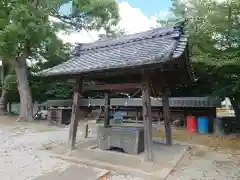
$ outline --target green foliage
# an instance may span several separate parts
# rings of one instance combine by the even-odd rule
[[[240,1],[226,1],[218,2],[214,0],[202,0],[198,1],[192,0],[188,0],[186,4],[179,0],[172,0],[173,6],[171,9],[172,14],[167,21],[162,20],[158,22],[162,25],[171,25],[176,22],[183,19],[188,19],[188,24],[186,29],[189,35],[189,44],[192,62],[196,74],[199,80],[195,84],[173,92],[173,93],[177,94],[181,92],[184,92],[189,95],[216,95],[222,97],[238,97],[240,90],[240,62],[239,58],[240,52],[240,26],[239,19]]]
[[[11,66],[27,59],[31,62],[31,65],[28,73],[29,81],[32,90],[33,100],[41,101],[46,99],[59,97],[64,98],[71,96],[71,86],[66,82],[66,78],[58,78],[58,80],[33,76],[30,72],[36,72],[40,70],[46,69],[63,62],[67,60],[71,52],[71,47],[68,45],[63,45],[61,40],[58,39],[57,34],[60,31],[66,31],[88,29],[86,30],[99,29],[102,27],[108,27],[116,25],[119,21],[118,4],[113,0],[72,0],[74,1],[66,0],[0,0],[0,56],[3,61]],[[15,101],[18,100],[17,93],[16,75],[11,72],[10,74],[6,73],[4,89],[5,87],[8,91],[8,98]],[[70,14],[66,15],[62,15],[59,10],[64,4],[72,2],[72,10]]]
[[[16,75],[12,72],[8,72],[8,73],[4,78],[3,87],[1,87],[1,90],[5,89],[7,92],[6,98],[9,103],[9,101],[12,102],[19,102],[19,94],[17,90],[17,80]]]
[[[32,2],[24,1],[17,1],[14,0],[10,1],[0,1],[0,7],[1,11],[0,18],[0,52],[1,56],[8,59],[15,59],[20,56],[24,52],[29,55],[36,52],[39,47],[40,49],[42,45],[46,46],[50,43],[52,43],[51,39],[56,37],[52,27],[49,23],[47,9],[43,8],[37,8],[37,4]]]
[[[28,69],[28,75],[29,83],[31,88],[33,101],[41,102],[45,101],[49,99],[68,99],[72,97],[72,88],[71,84],[68,83],[66,77],[50,78],[35,76],[34,73],[38,72],[45,69],[52,67],[61,63],[69,59],[70,55],[70,49],[69,45],[65,45],[54,54],[49,53],[45,52],[44,57],[42,57],[34,64]],[[17,80],[16,76],[14,72],[9,73],[9,74],[5,76],[4,83],[4,87],[7,91],[7,97],[8,101],[17,102],[19,102],[19,94],[17,88]],[[46,56],[48,60],[45,59]]]
[[[4,88],[9,91],[13,90],[17,88],[16,86],[17,82],[17,79],[15,74],[8,74],[4,79]]]
[[[30,0],[19,1],[13,0],[4,0],[0,2],[0,53],[4,58],[15,59],[24,52],[28,53],[28,57],[32,54],[38,53],[39,50],[46,49],[51,46],[54,46],[59,43],[55,33],[63,27],[62,24],[69,24],[71,29],[74,27],[81,31],[82,28],[91,29],[99,29],[105,25],[116,25],[119,19],[118,6],[116,2],[112,0],[73,0],[73,13],[68,16],[62,16],[59,12],[60,7],[65,3],[70,2],[65,0],[43,1],[38,0],[34,1]],[[49,16],[57,17],[61,21],[53,22],[49,22]]]
[[[61,4],[59,3],[58,5],[51,9],[50,15],[59,19],[68,26],[68,30],[78,30],[85,29],[90,30],[94,29],[98,30],[106,26],[116,26],[120,18],[119,13],[118,5],[115,0],[77,0],[63,0]],[[61,7],[61,5],[69,3],[70,1],[72,4],[71,13],[69,14],[64,14],[64,15],[59,11]]]
[[[32,91],[33,100],[38,102],[42,102],[47,100],[50,99],[71,99],[72,97],[72,86],[71,84],[67,82],[68,77],[56,77],[58,78],[50,77],[44,77],[34,76],[34,74],[29,74],[29,79]],[[70,58],[71,52],[71,48],[72,47],[67,44],[66,44],[54,54],[48,53],[46,52],[42,58],[48,60],[42,61],[38,61],[35,65],[30,68],[32,73],[37,72],[50,68],[61,63],[62,63]]]

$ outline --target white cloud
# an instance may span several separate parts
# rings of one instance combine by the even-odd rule
[[[138,8],[134,8],[130,6],[127,2],[122,2],[120,3],[119,4],[119,11],[121,18],[120,22],[119,23],[119,27],[123,29],[129,34],[135,33],[148,30],[153,27],[157,26],[156,20],[157,20],[158,15],[150,17],[145,16],[142,11]],[[74,43],[86,43],[91,42],[98,39],[98,32],[94,31],[89,32],[83,31],[79,32],[75,32],[70,34],[59,33],[59,37],[65,42]]]
[[[215,2],[220,3],[226,2],[228,0],[215,0]],[[188,4],[189,2],[189,0],[181,0],[183,3]]]
[[[148,30],[149,28],[157,26],[156,25],[156,20],[154,16],[149,18],[144,15],[142,11],[138,8],[134,8],[130,6],[127,2],[122,2],[120,3],[119,4],[119,11],[121,19],[120,23],[119,21],[119,26],[124,29],[129,33],[134,33]]]
[[[60,38],[64,41],[62,42],[73,43],[71,44],[78,43],[88,43],[94,41],[98,39],[98,32],[94,31],[88,32],[85,30],[80,31],[82,32],[77,32],[67,33],[61,32],[58,34],[59,38]]]
[[[157,20],[158,19],[162,20],[170,18],[168,17],[171,16],[172,13],[171,12],[169,9],[165,9],[163,10],[159,11],[161,12],[155,13],[154,18]]]

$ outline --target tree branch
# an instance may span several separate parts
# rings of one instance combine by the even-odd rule
[[[79,23],[73,22],[73,20],[77,18],[79,19],[83,19],[87,17],[90,12],[80,14],[76,15],[70,14],[72,15],[67,16],[65,15],[61,15],[54,9],[53,8],[51,13],[50,11],[50,16],[52,16],[58,19],[64,23],[68,24],[69,25],[74,26],[76,28],[80,28],[78,29],[84,28],[85,30],[87,29],[86,26],[84,26],[83,22]]]

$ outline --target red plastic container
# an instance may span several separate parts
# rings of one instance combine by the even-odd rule
[[[192,116],[187,116],[187,130],[190,132],[196,132],[197,130],[197,122],[196,117]]]

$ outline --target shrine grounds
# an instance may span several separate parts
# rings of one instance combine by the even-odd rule
[[[173,130],[173,137],[176,141],[172,147],[166,147],[162,144],[162,140],[164,133],[163,131],[153,133],[155,143],[156,143],[155,160],[158,165],[148,164],[144,161],[144,155],[140,155],[136,157],[119,152],[103,152],[96,147],[96,124],[90,124],[90,133],[87,139],[83,137],[83,124],[80,122],[77,138],[77,150],[68,153],[68,134],[69,126],[63,127],[48,126],[44,121],[24,122],[15,122],[16,117],[0,117],[0,179],[5,180],[31,180],[29,179],[39,180],[44,179],[59,180],[68,178],[73,180],[77,179],[90,180],[100,179],[113,180],[134,180],[154,179],[154,177],[159,177],[159,179],[174,180],[184,179],[185,180],[199,179],[204,180],[211,180],[215,179],[222,180],[236,180],[240,179],[240,143],[238,139],[221,137],[221,138],[207,135],[201,136],[193,134],[189,134],[181,130]]]

